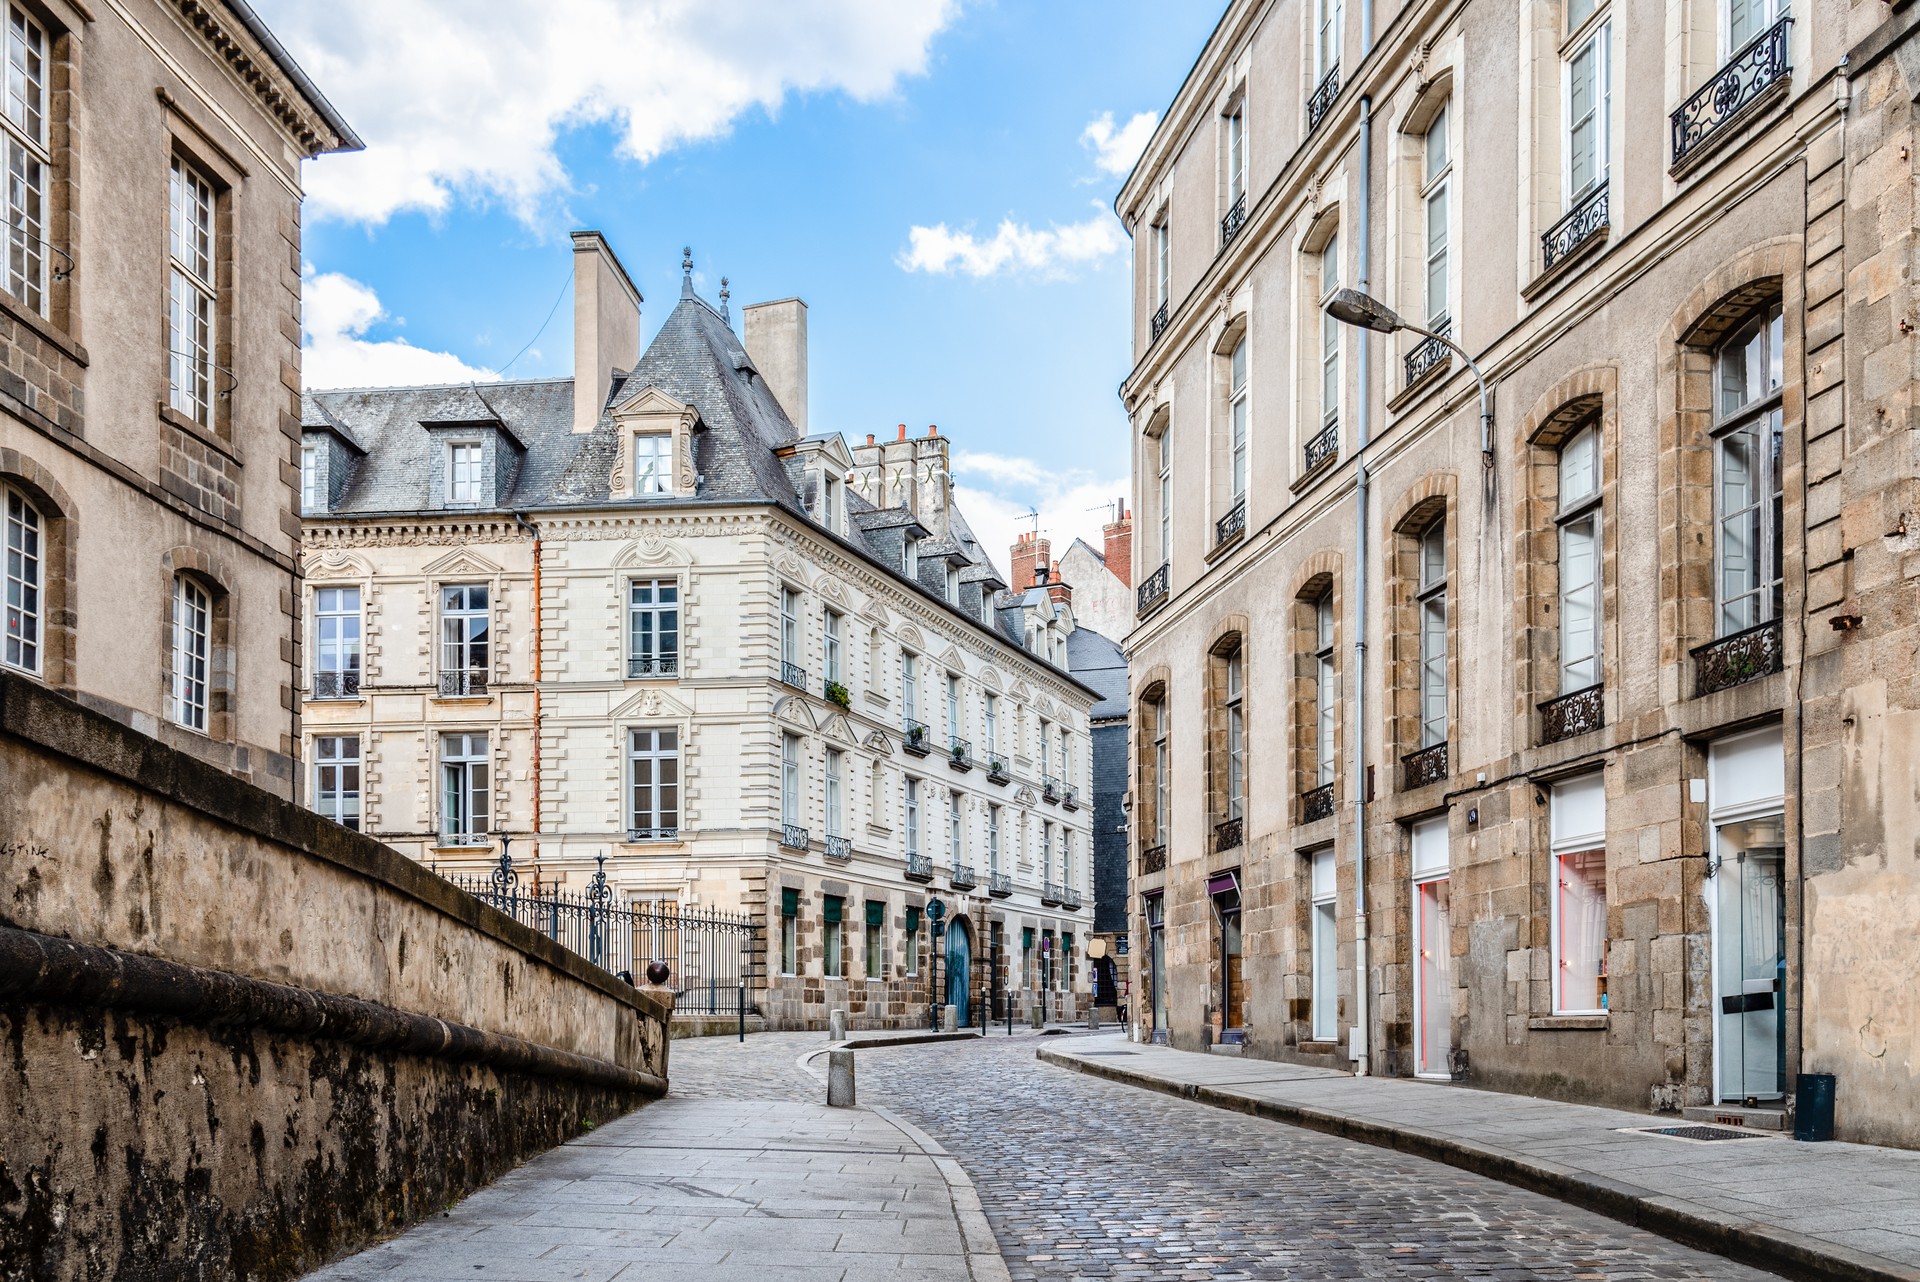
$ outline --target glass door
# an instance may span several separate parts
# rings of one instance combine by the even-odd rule
[[[1415,1072],[1421,1076],[1450,1078],[1452,1041],[1452,981],[1450,910],[1450,857],[1447,821],[1444,815],[1414,824],[1411,833],[1413,913]]]
[[[1719,1099],[1725,1102],[1780,1100],[1785,1094],[1785,917],[1783,824],[1780,815],[1761,819],[1721,825],[1716,833],[1718,862],[1713,872],[1716,931],[1714,967]]]
[[[1240,899],[1237,890],[1215,894],[1214,899],[1220,922],[1221,1030],[1223,1041],[1235,1040],[1244,1032],[1244,1001],[1243,960]]]

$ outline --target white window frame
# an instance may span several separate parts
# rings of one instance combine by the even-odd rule
[[[1310,978],[1309,1037],[1316,1042],[1333,1042],[1338,1037],[1338,928],[1336,871],[1333,848],[1327,847],[1310,853]]]
[[[1718,6],[1719,34],[1721,45],[1721,60],[1723,64],[1744,46],[1757,38],[1790,12],[1789,0],[1756,0],[1752,7],[1757,9],[1757,25],[1750,31],[1736,37],[1733,28],[1734,9],[1742,0],[1731,0]]]
[[[1552,1006],[1554,1015],[1602,1015],[1608,1012],[1607,995],[1601,991],[1597,1004],[1569,1005],[1568,983],[1569,901],[1578,895],[1566,863],[1576,859],[1587,861],[1597,854],[1600,874],[1600,891],[1597,904],[1599,988],[1605,987],[1608,959],[1606,873],[1605,799],[1602,773],[1596,772],[1554,784],[1550,801],[1551,856],[1550,913],[1552,972]],[[1590,901],[1580,908],[1590,928],[1596,905]]]
[[[481,503],[484,486],[485,454],[484,444],[479,439],[463,439],[446,442],[446,503],[451,506],[474,506]]]
[[[491,677],[491,589],[486,583],[441,584],[439,596],[441,611],[440,671],[442,691],[458,695],[485,689]]]
[[[1714,354],[1714,576],[1716,637],[1729,635],[1780,618],[1783,592],[1782,491],[1784,323],[1780,304],[1774,303],[1764,314],[1741,325]],[[1736,510],[1726,509],[1732,442],[1744,435],[1752,439],[1752,465],[1747,465],[1749,500]],[[1759,374],[1764,386],[1735,406],[1725,401],[1733,358],[1739,357],[1744,382]],[[1748,521],[1748,570],[1735,569],[1729,532],[1736,520]],[[1747,583],[1738,592],[1729,592],[1730,577],[1743,572]],[[1755,370],[1755,351],[1766,363],[1765,370]],[[1749,602],[1737,612],[1735,602]]]
[[[317,586],[314,590],[314,638],[313,697],[317,699],[352,699],[358,696],[362,672],[363,631],[361,589],[357,586]],[[322,692],[322,685],[332,685],[332,691]],[[322,681],[323,677],[334,677],[332,682]]]
[[[1225,678],[1226,764],[1227,820],[1244,818],[1246,795],[1244,695],[1244,663],[1245,647],[1243,643],[1227,656]]]
[[[673,435],[669,432],[639,432],[633,436],[634,460],[634,492],[635,496],[664,495],[672,493],[673,449]]]
[[[1170,228],[1168,212],[1163,210],[1151,225],[1150,238],[1153,258],[1151,298],[1157,311],[1160,306],[1170,306]]]
[[[679,835],[682,779],[679,729],[672,726],[629,727],[627,734],[628,831],[630,840],[671,840]]]
[[[1341,0],[1316,0],[1314,8],[1313,55],[1314,81],[1316,88],[1328,73],[1338,67],[1341,51],[1343,10]]]
[[[323,511],[328,505],[320,464],[320,450],[318,446],[306,445],[301,449],[300,504],[302,513]]]
[[[911,651],[902,651],[901,686],[902,708],[903,721],[917,721],[917,696],[918,680],[916,656]]]
[[[1450,927],[1450,837],[1445,814],[1413,824],[1409,835],[1412,848],[1414,1063],[1416,1077],[1447,1079],[1446,1058],[1440,1058],[1441,1068],[1432,1067],[1429,1057],[1436,1048],[1427,1046],[1427,968],[1434,965],[1445,979],[1452,978],[1451,939],[1429,940],[1422,910],[1422,897],[1427,888],[1445,886],[1449,901],[1447,910]],[[1451,1052],[1451,1032],[1446,1045],[1438,1050]],[[1451,1000],[1450,987],[1442,990]]]
[[[1424,238],[1424,302],[1427,328],[1439,334],[1451,331],[1451,180],[1453,172],[1453,152],[1450,129],[1451,102],[1443,103],[1423,135],[1421,197]]]
[[[213,610],[211,594],[201,585],[185,575],[175,575],[172,596],[172,625],[171,716],[177,724],[204,733],[208,730],[209,683]]]
[[[201,426],[212,426],[218,303],[216,276],[216,193],[212,183],[201,171],[177,155],[171,161],[170,181],[168,334],[169,342],[169,395],[171,408]]]
[[[1225,148],[1227,181],[1226,202],[1229,210],[1246,194],[1245,107],[1244,100],[1236,100],[1224,115]]]
[[[1562,103],[1565,207],[1570,210],[1584,198],[1607,184],[1610,176],[1611,123],[1611,22],[1609,16],[1592,23],[1587,32],[1572,45],[1564,60]],[[1578,139],[1582,127],[1591,124],[1591,175],[1582,183],[1576,170],[1582,154]],[[1584,74],[1590,77],[1589,100],[1586,110],[1578,115],[1577,86],[1582,74],[1582,61],[1588,64]],[[1596,7],[1596,14],[1606,9],[1604,4]]]
[[[1155,710],[1155,735],[1153,747],[1154,846],[1163,847],[1167,844],[1169,835],[1169,771],[1170,767],[1169,744],[1169,700],[1165,694],[1153,703]]]
[[[781,805],[783,826],[800,826],[802,810],[802,782],[799,737],[790,733],[782,733],[781,778]]]
[[[904,536],[903,561],[904,577],[917,582],[919,566],[919,540],[911,535]]]
[[[1041,829],[1041,866],[1043,887],[1051,883],[1053,876],[1053,824],[1043,819]]]
[[[1446,517],[1442,515],[1429,524],[1417,538],[1420,573],[1417,601],[1419,637],[1419,748],[1431,747],[1447,741],[1449,730],[1447,671],[1448,649],[1448,564],[1446,554]]]
[[[844,757],[842,750],[828,747],[825,756],[825,834],[829,839],[844,836],[844,790],[842,777]]]
[[[628,677],[678,675],[681,605],[678,578],[637,578],[628,581],[627,607]]]
[[[1330,585],[1314,603],[1316,639],[1315,661],[1316,665],[1315,713],[1316,735],[1315,788],[1335,782],[1338,768],[1337,728],[1339,715],[1335,647],[1334,592]]]
[[[842,644],[841,629],[842,617],[836,610],[826,609],[823,613],[823,676],[826,681],[842,682]]]
[[[962,720],[963,712],[960,699],[960,678],[950,672],[946,677],[946,708],[949,742],[950,747],[964,737]]]
[[[1247,338],[1244,333],[1237,341],[1229,357],[1230,485],[1233,505],[1243,504],[1246,499],[1249,426],[1249,380],[1248,375],[1249,355]]]
[[[4,538],[0,542],[0,554],[4,555],[4,617],[0,624],[4,629],[4,646],[0,646],[0,665],[39,676],[44,660],[44,631],[46,583],[46,519],[26,494],[11,486],[0,485],[0,520],[4,525]]]
[[[920,855],[920,788],[921,780],[912,776],[904,776],[904,820],[905,852],[909,855]]]
[[[988,803],[988,868],[990,873],[998,874],[1000,867],[1001,841],[1001,832],[1000,825],[1001,809],[998,804]]]
[[[1602,678],[1601,589],[1603,564],[1599,425],[1596,420],[1579,428],[1561,443],[1558,460],[1559,488],[1558,540],[1559,544],[1559,694],[1569,694],[1601,683]]]
[[[958,791],[949,790],[949,836],[950,856],[953,867],[958,868],[963,863],[964,840],[964,821],[961,796]]]
[[[996,754],[998,749],[998,697],[990,692],[984,695],[984,720],[985,750],[990,756]]]
[[[1170,564],[1172,548],[1173,467],[1171,440],[1171,417],[1156,439],[1157,453],[1157,471],[1159,491],[1159,525],[1161,562]]]
[[[439,743],[441,773],[440,839],[444,845],[453,846],[484,844],[489,831],[490,811],[490,739],[488,733],[442,732]]]
[[[1319,255],[1320,305],[1318,311],[1321,325],[1319,362],[1320,368],[1319,390],[1322,427],[1338,425],[1343,394],[1341,362],[1342,324],[1324,311],[1324,304],[1340,286],[1340,236],[1336,229],[1322,246]]]
[[[787,914],[783,911],[781,915],[781,938],[780,975],[791,976],[797,974],[797,954],[798,914]]]
[[[4,112],[0,112],[0,161],[7,175],[5,216],[8,234],[4,288],[37,316],[49,315],[47,284],[46,194],[52,162],[49,140],[47,76],[50,46],[47,29],[18,4],[8,5],[5,57],[7,76]]]
[[[780,657],[783,665],[799,666],[802,647],[799,592],[782,584],[780,591]]]
[[[313,792],[315,813],[353,830],[360,831],[364,776],[360,736],[356,734],[316,736],[313,742]]]

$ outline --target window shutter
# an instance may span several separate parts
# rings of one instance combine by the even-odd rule
[[[866,924],[870,926],[880,926],[884,924],[886,905],[884,901],[867,901],[866,906]]]
[[[1034,929],[1030,927],[1022,929],[1023,949],[1031,949],[1033,945]]]
[[[1065,952],[1071,953],[1074,946],[1074,935],[1066,932],[1063,936],[1063,948]]]
[[[798,889],[788,888],[782,890],[782,917],[796,917],[798,913],[798,907],[799,893]]]
[[[914,906],[908,906],[906,910],[906,932],[910,935],[917,934],[920,926],[921,909]]]
[[[839,923],[842,919],[842,911],[843,901],[840,897],[832,896],[825,896],[823,902],[824,921],[831,923]]]

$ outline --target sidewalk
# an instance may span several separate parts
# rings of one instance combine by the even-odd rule
[[[958,1166],[933,1140],[883,1109],[828,1109],[822,1104],[667,1097],[529,1162],[444,1213],[387,1242],[307,1276],[311,1282],[364,1282],[375,1279],[439,1282],[556,1282],[693,1278],[708,1282],[878,1282],[905,1277],[942,1282],[1005,1282],[1007,1272],[971,1185]]]
[[[1045,1062],[1220,1107],[1332,1133],[1443,1162],[1553,1196],[1706,1250],[1798,1277],[1920,1282],[1920,1153],[1841,1143],[1803,1144],[1759,1131],[1726,1141],[1703,1142],[1642,1133],[1648,1128],[1681,1125],[1680,1120],[1397,1078],[1355,1078],[1349,1074],[1237,1057],[1204,1055],[1127,1042],[1122,1034],[1065,1039],[1035,1052]]]

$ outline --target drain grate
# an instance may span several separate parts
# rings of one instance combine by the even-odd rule
[[[1707,1142],[1725,1140],[1736,1140],[1765,1137],[1755,1132],[1705,1125],[1683,1125],[1669,1127],[1639,1128],[1645,1133],[1698,1142]]]

